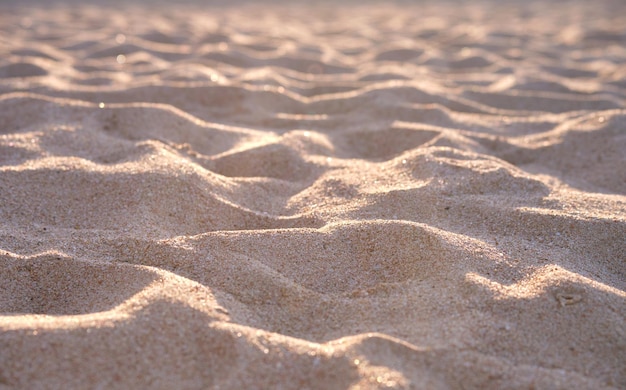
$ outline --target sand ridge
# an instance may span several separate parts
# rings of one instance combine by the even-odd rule
[[[348,3],[178,4],[119,2],[0,5],[0,388],[482,388],[622,388],[626,386],[626,74],[626,13],[620,1],[475,2]]]

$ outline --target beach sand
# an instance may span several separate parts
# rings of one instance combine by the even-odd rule
[[[79,388],[371,389],[378,388],[453,389],[594,389],[626,387],[626,2],[608,1],[409,2],[299,2],[162,4],[146,2],[74,3],[0,2],[0,389]]]

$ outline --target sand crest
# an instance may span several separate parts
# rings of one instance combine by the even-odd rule
[[[0,4],[0,389],[43,388],[250,388],[579,389],[626,388],[626,6],[620,1],[445,2],[292,3],[167,3],[133,2]]]

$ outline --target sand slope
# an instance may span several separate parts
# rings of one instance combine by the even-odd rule
[[[0,388],[7,388],[355,388],[597,389],[626,388],[626,7],[618,1],[470,3],[451,2],[294,5],[290,4],[153,6],[130,3],[102,5],[0,5]]]

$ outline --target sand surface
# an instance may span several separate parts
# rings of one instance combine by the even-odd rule
[[[116,3],[57,5],[0,2],[0,389],[75,388],[227,388],[339,389],[402,388],[429,389],[626,389],[626,2],[615,1],[334,3],[196,4]]]

